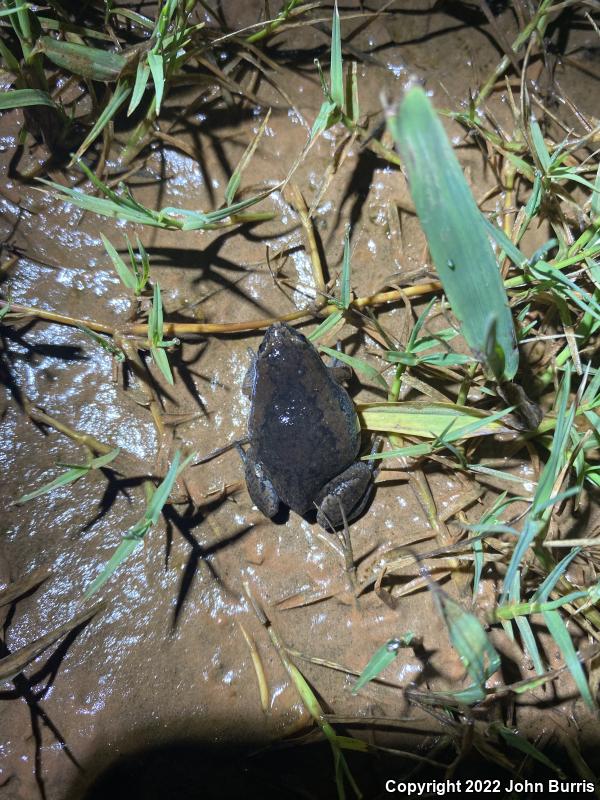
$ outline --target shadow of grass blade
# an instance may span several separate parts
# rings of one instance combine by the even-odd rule
[[[443,129],[424,92],[419,88],[413,88],[407,94],[396,114],[389,119],[389,126],[404,165],[416,210],[427,239],[429,249],[450,304],[467,342],[477,357],[498,380],[511,380],[518,368],[518,352],[513,321],[506,293],[482,217]],[[495,352],[502,351],[502,373],[487,360],[489,332],[492,324],[495,328]]]

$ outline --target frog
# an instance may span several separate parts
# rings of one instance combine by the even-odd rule
[[[312,343],[301,333],[287,323],[279,322],[268,327],[244,381],[244,391],[251,401],[248,425],[247,450],[239,449],[244,461],[246,486],[253,502],[268,519],[276,516],[282,503],[297,514],[305,516],[316,507],[318,524],[327,531],[336,530],[361,515],[369,500],[372,487],[372,469],[366,462],[358,460],[361,440],[360,424],[352,401],[342,383],[348,380],[351,369],[343,365],[326,366]]]

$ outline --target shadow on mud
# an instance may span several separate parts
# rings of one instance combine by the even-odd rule
[[[179,739],[143,747],[131,739],[123,746],[100,752],[94,762],[87,765],[80,778],[65,794],[65,800],[211,800],[237,800],[243,797],[259,797],[263,800],[286,798],[329,800],[338,796],[331,750],[326,742],[292,745],[220,747],[192,740]],[[436,789],[446,782],[450,762],[451,783],[462,786],[485,779],[505,788],[514,780],[540,781],[545,785],[549,779],[580,779],[562,748],[554,746],[547,753],[551,763],[545,766],[534,759],[515,758],[515,752],[506,751],[505,756],[512,755],[513,767],[509,768],[511,759],[505,759],[504,768],[485,759],[474,749],[457,761],[453,747],[442,747],[436,758],[421,752],[423,742],[414,741],[408,752],[355,753],[346,751],[345,756],[353,778],[365,800],[401,795],[406,782],[430,784],[425,793],[445,793]],[[345,781],[346,797],[354,796],[350,785]]]
[[[337,796],[330,748],[325,744],[279,749],[256,749],[207,746],[199,742],[180,740],[145,748],[131,749],[111,758],[106,752],[99,755],[97,762],[89,765],[78,782],[67,792],[65,800],[165,800],[173,798],[179,800],[237,800],[242,797],[279,798],[329,798]],[[376,786],[371,776],[370,789],[377,795]],[[367,764],[363,758],[363,769],[358,769],[357,779]]]

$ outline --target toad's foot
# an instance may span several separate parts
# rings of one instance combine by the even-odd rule
[[[316,499],[317,510],[317,522],[326,530],[334,530],[343,526],[345,517],[348,522],[361,515],[370,497],[372,488],[372,472],[370,466],[364,462],[356,462],[335,478],[326,484]]]

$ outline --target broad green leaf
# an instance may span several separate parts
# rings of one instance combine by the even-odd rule
[[[495,319],[495,341],[503,354],[504,368],[503,380],[513,379],[518,366],[518,352],[515,331],[507,296],[482,217],[443,129],[423,90],[417,87],[410,90],[389,123],[392,134],[406,170],[412,197],[443,287],[466,340],[477,358],[486,363],[485,348],[489,335],[491,321]]]

